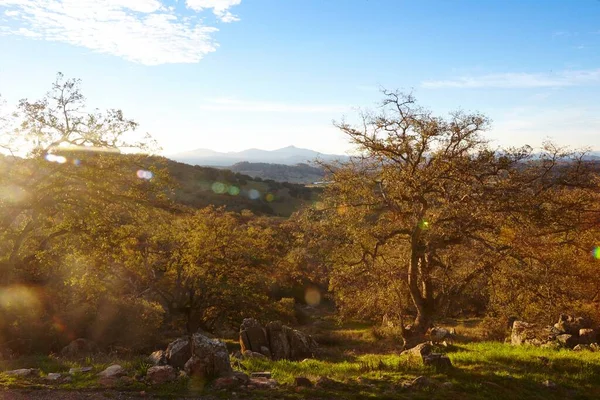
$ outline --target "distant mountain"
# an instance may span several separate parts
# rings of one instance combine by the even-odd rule
[[[263,163],[267,163],[289,165],[293,165],[315,161],[317,159],[325,161],[344,160],[349,157],[341,155],[324,154],[308,149],[304,149],[293,146],[289,146],[276,150],[270,151],[258,149],[250,149],[239,152],[218,152],[207,149],[198,149],[171,155],[167,158],[180,162],[193,165],[208,166],[230,166],[240,162]]]
[[[272,180],[280,182],[287,182],[301,184],[309,184],[324,180],[325,174],[323,169],[306,164],[289,165],[266,163],[252,163],[244,161],[226,168],[234,172],[247,175],[253,178],[260,178],[264,180]]]

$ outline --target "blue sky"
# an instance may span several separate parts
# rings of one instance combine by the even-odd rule
[[[496,145],[538,145],[548,137],[564,145],[600,147],[600,0],[491,1],[485,0],[161,0],[0,0],[0,94],[12,104],[22,97],[38,98],[48,89],[57,71],[83,79],[83,90],[91,107],[120,108],[160,142],[166,154],[198,148],[235,151],[253,147],[273,149],[293,144],[329,153],[343,153],[349,149],[345,137],[332,126],[332,121],[356,115],[356,108],[373,108],[381,97],[379,88],[413,90],[420,103],[441,114],[459,108],[484,112],[495,122],[489,136]]]

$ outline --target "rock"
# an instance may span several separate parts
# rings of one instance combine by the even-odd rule
[[[86,367],[72,368],[69,370],[69,374],[73,375],[74,374],[91,372],[93,369],[93,367],[89,367],[90,366]]]
[[[27,377],[39,376],[39,371],[38,369],[30,368],[26,368],[24,369],[20,369],[8,371],[5,371],[4,374],[12,376]]]
[[[284,325],[279,321],[268,322],[266,327],[267,337],[272,354],[273,359],[276,360],[289,359],[291,355],[290,345],[288,339],[288,332],[290,328]]]
[[[168,365],[166,354],[166,352],[162,350],[158,350],[154,352],[148,357],[149,362],[153,364],[151,365],[158,366]]]
[[[212,385],[215,390],[232,389],[237,388],[242,385],[241,384],[240,382],[233,377],[231,376],[227,376],[229,377],[222,377],[218,378],[214,381]]]
[[[241,360],[244,358],[241,352],[238,350],[239,351],[235,351],[230,357],[231,358]]]
[[[267,372],[252,372],[250,375],[251,378],[271,378],[271,376],[272,376],[270,371],[265,371]]]
[[[175,368],[169,365],[164,365],[162,366],[155,366],[148,369],[146,376],[147,381],[152,384],[163,384],[169,382],[176,381],[178,374]]]
[[[578,339],[577,337],[570,334],[561,334],[556,337],[556,340],[564,347],[570,348],[574,348],[578,343]]]
[[[573,351],[591,351],[592,349],[589,344],[577,344],[573,349]]]
[[[559,343],[555,341],[551,341],[553,342],[548,342],[541,345],[540,347],[550,349],[560,349],[561,347],[560,343]]]
[[[594,329],[585,328],[581,329],[580,329],[578,333],[579,337],[579,343],[582,344],[591,344],[595,342],[596,342],[596,332]]]
[[[443,384],[441,385],[443,388],[450,389],[454,386],[453,383],[448,381],[448,382],[441,383]]]
[[[437,371],[446,371],[452,368],[452,364],[448,356],[436,353],[432,353],[422,357],[423,364],[427,366],[432,366]]]
[[[522,321],[514,321],[513,324],[511,334],[511,344],[515,346],[526,344],[530,344],[532,340],[536,338],[535,329],[535,325]]]
[[[311,381],[308,378],[304,377],[296,377],[294,380],[294,385],[297,387],[312,387],[313,385]]]
[[[266,346],[261,346],[260,350],[260,354],[261,354],[268,358],[272,358],[270,349]]]
[[[328,389],[334,389],[341,386],[341,383],[333,380],[326,377],[320,377],[315,384],[315,387],[319,388]]]
[[[268,347],[268,343],[265,330],[261,324],[255,318],[245,318],[240,327],[240,335],[239,337],[242,353],[248,350],[255,352],[261,353],[261,347]],[[270,357],[269,353],[268,357]]]
[[[441,328],[436,327],[429,329],[428,333],[430,337],[431,340],[436,342],[441,341],[446,338],[450,336],[450,331],[444,328]]]
[[[600,345],[597,343],[593,343],[588,346],[590,346],[590,350],[593,351],[600,351]]]
[[[186,337],[177,339],[169,344],[165,352],[165,356],[168,364],[174,367],[179,369],[183,368],[192,355],[192,347],[190,339]]]
[[[250,378],[249,382],[248,383],[248,387],[253,386],[260,389],[272,389],[277,387],[278,386],[278,382],[276,380],[267,378]]]
[[[579,333],[580,329],[589,328],[589,322],[581,317],[574,317],[563,314],[561,314],[558,322],[554,326],[559,332],[577,336]]]
[[[286,331],[290,349],[290,360],[301,360],[305,358],[313,357],[314,353],[317,349],[318,345],[310,335],[307,335],[302,332],[297,330],[290,329]]]
[[[47,380],[52,381],[56,381],[61,379],[62,378],[62,374],[58,373],[50,373],[44,378]]]
[[[431,353],[432,347],[430,343],[425,342],[417,345],[414,347],[410,349],[404,351],[400,354],[407,354],[410,356],[415,356],[422,357],[427,355]]]
[[[428,378],[424,376],[419,376],[412,381],[408,384],[408,388],[415,389],[419,389],[427,387],[432,385],[432,381]]]
[[[88,355],[93,353],[97,351],[97,346],[93,341],[83,338],[79,338],[74,340],[66,346],[61,350],[61,356],[66,357],[75,357]]]
[[[268,357],[261,353],[250,351],[252,350],[246,350],[243,354],[243,358],[247,358],[252,359],[250,358],[263,359],[268,359]]]
[[[211,339],[201,334],[195,333],[192,338],[192,356],[184,365],[185,372],[191,377],[201,377],[206,379],[216,377],[229,376],[232,372],[229,356],[225,344],[217,339]]]
[[[117,364],[115,364],[108,367],[103,371],[98,374],[99,377],[104,378],[116,378],[127,375],[125,369],[121,366]]]

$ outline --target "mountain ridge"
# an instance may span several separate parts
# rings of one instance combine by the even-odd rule
[[[346,160],[349,156],[322,153],[309,149],[301,148],[292,145],[274,150],[266,150],[255,148],[248,149],[237,152],[220,152],[204,148],[200,148],[193,150],[167,155],[170,159],[187,164],[205,166],[217,166],[221,167],[230,166],[241,162],[262,163],[293,165],[304,163],[311,163],[318,159],[324,161]]]

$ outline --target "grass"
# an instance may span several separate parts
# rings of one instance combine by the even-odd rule
[[[570,399],[600,399],[600,353],[545,349],[530,347],[514,347],[502,343],[477,341],[461,342],[435,350],[449,355],[455,368],[447,373],[439,373],[421,364],[420,360],[399,354],[398,343],[391,339],[379,340],[369,325],[355,323],[342,326],[329,325],[320,335],[328,340],[323,341],[323,351],[318,358],[296,362],[259,359],[233,360],[233,368],[246,372],[271,371],[273,376],[281,385],[276,390],[236,390],[236,397],[253,399],[272,398],[299,399],[303,398],[324,399],[338,398],[355,399],[371,398],[384,399],[542,399],[547,400]],[[0,388],[17,388],[38,389],[57,388],[69,390],[100,390],[96,374],[111,364],[118,363],[128,370],[131,377],[144,375],[150,366],[142,356],[121,360],[101,356],[84,360],[70,361],[44,355],[0,363],[0,370],[35,367],[40,369],[42,376],[52,372],[67,372],[69,368],[89,365],[94,367],[92,373],[74,375],[70,383],[51,383],[39,378],[17,378],[0,373]],[[151,387],[142,382],[132,379],[116,389],[123,391],[144,391],[154,396],[165,397],[195,396],[199,394],[210,394],[219,398],[231,398],[231,391],[212,391],[209,383],[183,379],[170,384]],[[294,388],[294,379],[299,376],[306,377],[315,382],[324,376],[335,382],[323,388]],[[465,338],[476,334],[476,323],[455,323],[457,331]],[[431,379],[431,385],[417,389],[408,389],[406,384],[421,376]],[[545,387],[544,382],[549,380],[555,383],[557,387]],[[236,344],[230,341],[227,346],[234,350]]]

